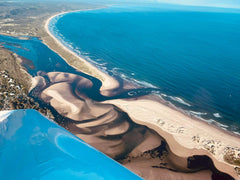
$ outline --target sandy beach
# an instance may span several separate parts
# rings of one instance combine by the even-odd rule
[[[44,26],[45,30],[47,33],[52,39],[53,40],[49,40],[49,38],[44,37],[42,38],[44,43],[50,48],[56,52],[68,63],[72,66],[78,69],[87,74],[95,77],[100,79],[102,82],[101,93],[106,96],[110,94],[108,92],[119,87],[119,84],[117,80],[116,80],[112,77],[101,71],[93,65],[84,59],[77,55],[77,54],[66,47],[50,32],[48,27],[51,20],[57,16],[59,16],[70,12],[63,12],[52,16],[46,21]],[[79,62],[82,64],[72,64],[69,60],[69,56],[72,58],[76,59],[75,63]],[[57,49],[57,47],[60,47],[61,51],[60,53]],[[65,54],[65,53],[67,53],[67,58]],[[75,11],[70,11],[73,12],[77,12]]]
[[[123,110],[128,113],[132,120],[139,124],[145,125],[153,129],[161,135],[167,141],[170,148],[172,152],[178,156],[185,157],[191,156],[195,154],[202,155],[206,155],[212,158],[216,167],[223,172],[230,173],[233,177],[237,178],[238,177],[234,169],[235,166],[225,162],[224,157],[225,151],[227,147],[240,147],[239,137],[230,134],[203,122],[202,121],[193,119],[182,113],[158,102],[142,99],[144,100],[136,100],[132,101],[122,100],[112,100],[107,102],[115,105],[119,107]],[[240,153],[240,152],[236,152],[236,154]]]
[[[83,102],[75,99],[74,94],[62,95],[65,91],[72,92],[68,83],[62,83],[60,87],[57,83],[44,90],[41,96],[46,102],[50,102],[53,107],[61,114],[80,122],[82,116],[81,112],[85,112],[84,116],[86,120],[94,117],[101,117],[101,123],[112,122],[117,113],[108,104],[112,104],[128,114],[128,115],[135,123],[146,126],[155,131],[166,141],[172,154],[168,157],[174,161],[174,165],[177,167],[179,162],[179,169],[187,169],[188,162],[188,157],[196,155],[205,155],[211,158],[215,166],[219,171],[227,173],[236,179],[240,179],[240,166],[226,162],[226,155],[231,154],[229,162],[232,162],[231,158],[236,159],[240,158],[240,137],[236,136],[214,127],[200,120],[194,119],[183,113],[160,102],[150,100],[148,97],[134,100],[123,100],[119,99],[102,102],[99,104],[103,105],[100,109],[90,100]],[[55,37],[51,33],[48,28],[50,21],[55,17],[68,12],[63,12],[49,18],[45,23],[44,27],[49,36],[42,37],[44,43],[51,49],[60,55],[68,64],[85,73],[100,79],[102,82],[102,86],[100,90],[101,94],[107,96],[115,89],[119,87],[119,82],[112,77],[96,68],[95,66],[88,62],[66,47]],[[129,130],[129,123],[121,121],[117,126],[107,126],[109,129],[104,130],[105,135],[110,135],[123,134]],[[49,73],[48,75],[52,83],[63,81],[66,76],[68,80],[79,78],[72,75],[68,76],[54,73]],[[87,142],[92,141],[96,142],[96,139],[74,133]],[[34,81],[35,86],[41,79],[41,87],[45,84],[41,78],[36,77]],[[85,131],[89,131],[92,124],[89,122],[83,126]],[[91,82],[82,82],[88,80],[81,80],[84,87],[90,88]],[[124,142],[115,140],[113,146],[119,144],[122,150]],[[90,116],[88,116],[89,111],[85,107],[94,107],[94,110]],[[157,143],[153,140],[153,145],[147,149],[157,147]],[[127,165],[128,168],[136,171],[134,165]],[[209,174],[209,172],[202,172],[199,177],[204,177],[204,174]],[[79,97],[87,99],[84,94],[80,94]],[[76,132],[76,126],[72,127],[72,132]],[[114,149],[109,149],[109,154],[113,153]],[[146,145],[141,150],[143,153],[146,149]],[[108,114],[108,119],[101,115]],[[135,136],[134,131],[129,134]],[[178,157],[182,157],[182,159],[178,161]],[[94,126],[100,121],[96,121]],[[81,122],[77,126],[81,127]],[[107,144],[110,142],[103,141]],[[104,147],[99,148],[103,149]]]

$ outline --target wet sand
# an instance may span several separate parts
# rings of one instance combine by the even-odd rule
[[[192,179],[198,177],[204,179],[211,177],[211,171],[199,171],[202,167],[194,168],[189,168],[189,162],[198,159],[193,155],[206,155],[212,159],[217,169],[230,175],[236,179],[239,177],[234,169],[237,165],[232,165],[224,161],[224,155],[227,147],[235,147],[240,148],[240,138],[225,132],[207,124],[199,120],[194,119],[183,113],[162,103],[151,100],[148,97],[134,100],[111,100],[103,102],[98,102],[94,101],[87,96],[86,91],[92,88],[92,82],[80,76],[66,73],[54,72],[47,75],[50,82],[46,83],[42,78],[38,77],[34,78],[35,84],[38,88],[39,94],[43,101],[51,104],[60,114],[68,119],[65,127],[79,137],[113,158],[120,159],[125,166],[147,179],[153,179],[160,172],[168,171],[166,178],[171,177],[177,177],[181,172],[184,179],[188,176]],[[67,58],[74,56],[76,61],[82,61],[89,71],[82,71],[96,77],[102,81],[103,85],[100,90],[101,94],[107,96],[119,86],[119,83],[112,77],[102,72],[79,56],[68,49],[59,42],[48,30],[49,21],[57,15],[49,18],[44,26],[50,37],[43,37],[43,42],[60,55],[71,65],[81,71],[80,67],[71,63]],[[166,149],[167,155],[159,155],[149,156],[151,150],[155,149],[154,154],[159,151],[154,148],[161,146],[162,141],[167,141]],[[37,81],[41,82],[39,87]],[[160,171],[155,170],[160,168]]]

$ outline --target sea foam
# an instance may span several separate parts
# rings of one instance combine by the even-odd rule
[[[169,97],[170,99],[184,105],[191,107],[191,104],[190,104],[186,102],[182,99],[178,97],[170,96]]]
[[[213,113],[213,116],[217,118],[222,118],[222,116],[218,113]]]

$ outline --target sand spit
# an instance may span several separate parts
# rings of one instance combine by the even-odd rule
[[[44,25],[45,30],[49,36],[43,37],[42,38],[44,43],[51,49],[57,53],[69,64],[77,69],[79,69],[83,72],[87,74],[95,77],[100,79],[102,82],[102,86],[100,90],[102,94],[106,96],[114,89],[118,88],[119,86],[119,82],[112,77],[101,71],[93,65],[78,55],[74,52],[63,45],[49,30],[49,24],[52,19],[56,17],[70,12],[64,12],[51,16],[45,23],[45,27]],[[73,11],[71,12],[75,12],[77,11]]]
[[[195,155],[207,155],[213,160],[214,164],[220,171],[228,173],[236,179],[240,178],[236,172],[236,166],[228,164],[224,160],[225,151],[227,147],[236,148],[240,148],[240,138],[208,125],[203,122],[195,120],[184,114],[165,105],[155,101],[146,99],[130,101],[124,100],[112,100],[101,103],[95,102],[87,97],[85,90],[91,88],[91,81],[78,76],[66,73],[55,72],[48,74],[50,81],[46,87],[41,78],[36,79],[36,82],[41,79],[41,87],[36,84],[36,88],[42,100],[50,104],[63,116],[69,119],[65,127],[85,141],[111,157],[116,158],[126,156],[130,156],[128,160],[122,162],[130,169],[148,179],[153,179],[159,172],[169,172],[165,179],[178,176],[181,171],[182,175],[178,177],[193,179],[196,177],[203,179],[208,179],[211,175],[211,171],[190,170],[187,166],[189,165],[189,161],[197,157],[192,157]],[[50,48],[56,52],[72,66],[85,73],[100,79],[103,84],[100,90],[101,94],[108,96],[115,89],[119,87],[119,83],[112,77],[100,71],[94,66],[83,59],[60,43],[60,41],[51,34],[48,29],[49,23],[53,18],[66,12],[50,17],[45,24],[45,29],[49,36],[42,37],[44,43]],[[167,145],[161,147],[161,143],[165,141],[154,132],[145,127],[146,126],[156,131],[160,135],[167,141]],[[159,152],[158,146],[162,152],[156,156],[151,155]],[[81,81],[76,87],[76,81]],[[137,123],[132,123],[131,119]],[[187,174],[183,172],[193,172]],[[200,173],[192,173],[198,171]],[[153,151],[149,150],[156,149]],[[142,124],[143,126],[137,124]]]

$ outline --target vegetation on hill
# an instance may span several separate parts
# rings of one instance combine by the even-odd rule
[[[31,85],[31,76],[22,68],[20,64],[17,60],[17,56],[11,52],[5,49],[0,49],[0,110],[4,110],[25,109],[34,109],[40,112],[49,118],[53,118],[53,116],[50,110],[45,106],[41,105],[37,102],[31,97],[29,96],[28,92]]]
[[[28,90],[31,86],[31,76],[25,71],[23,69],[20,64],[21,63],[17,61],[17,55],[13,53],[12,53],[6,49],[2,48],[0,48],[0,71],[4,71],[6,70],[10,76],[22,85],[24,89],[24,90],[26,94]]]
[[[34,1],[30,2],[18,2],[12,1],[14,2],[0,2],[0,34],[3,34],[15,36],[36,36],[41,37],[46,35],[44,31],[43,24],[44,20],[45,20],[52,15],[60,12],[78,10],[89,8],[93,8],[97,7],[96,5],[80,2],[73,2],[69,3],[68,1],[64,2],[51,2],[53,1],[38,2]]]

